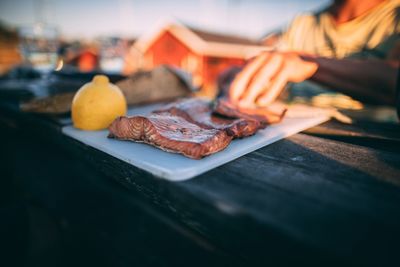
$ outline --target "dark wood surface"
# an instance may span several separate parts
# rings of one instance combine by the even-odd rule
[[[107,249],[110,256],[105,258],[118,266],[135,262],[135,257],[141,255],[144,265],[158,265],[177,266],[183,263],[202,266],[217,265],[303,265],[336,266],[345,264],[365,266],[394,266],[400,264],[398,253],[400,249],[400,129],[398,125],[361,122],[351,126],[332,121],[267,146],[188,181],[176,183],[167,182],[63,135],[59,121],[32,114],[23,114],[8,104],[1,106],[0,126],[9,130],[7,145],[14,175],[23,178],[24,188],[53,215],[68,225],[79,225],[79,236],[87,234],[80,246],[90,247],[93,255]],[[71,243],[76,242],[75,238],[69,238]],[[132,214],[142,214],[139,219]]]

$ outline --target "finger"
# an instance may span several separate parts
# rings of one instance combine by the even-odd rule
[[[270,85],[267,91],[256,100],[256,103],[260,106],[266,106],[273,102],[279,95],[283,90],[288,80],[288,76],[286,71],[282,71],[275,77],[273,81],[271,81]]]
[[[250,84],[240,99],[241,106],[249,106],[254,105],[255,101],[263,92],[269,85],[271,81],[279,72],[282,68],[283,64],[283,58],[280,54],[272,55],[261,69],[255,76],[251,81]]]
[[[267,59],[269,55],[270,54],[264,53],[263,53],[247,65],[237,76],[234,80],[230,88],[229,93],[229,97],[232,102],[237,102],[237,101],[241,96],[245,90],[253,75],[257,72]]]

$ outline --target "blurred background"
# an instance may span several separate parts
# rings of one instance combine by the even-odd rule
[[[46,41],[46,49],[49,50],[49,41],[53,42],[53,46],[48,53],[56,53],[64,59],[63,64],[76,67],[81,71],[91,71],[96,68],[114,72],[123,72],[126,56],[131,46],[140,38],[171,22],[177,22],[207,32],[219,33],[225,35],[232,35],[257,42],[274,32],[278,32],[297,14],[305,11],[318,9],[326,5],[329,1],[311,0],[300,1],[290,0],[272,1],[250,0],[199,0],[191,1],[177,0],[167,1],[121,0],[113,1],[101,0],[97,1],[59,0],[2,0],[0,4],[0,75],[22,61],[23,56],[30,58],[30,63],[35,62],[43,68],[47,59],[47,65],[55,64],[56,59],[54,54],[45,58],[38,56],[27,55],[33,50],[32,39],[40,37]],[[136,66],[129,69],[131,73]]]
[[[0,5],[0,80],[5,77],[14,79],[12,86],[15,93],[17,87],[22,87],[21,78],[44,77],[47,83],[40,80],[36,90],[32,84],[29,93],[39,97],[54,93],[53,87],[60,91],[75,91],[83,81],[90,80],[85,74],[104,73],[108,75],[118,75],[114,81],[141,71],[149,71],[161,65],[169,65],[184,72],[200,95],[213,98],[221,88],[219,83],[224,72],[228,69],[243,66],[248,58],[266,49],[272,49],[278,44],[281,33],[296,15],[309,11],[317,11],[329,5],[330,0],[282,0],[278,1],[266,0],[195,0],[191,1],[177,0],[166,1],[158,0],[147,1],[143,0],[90,0],[86,1],[70,0],[1,0]],[[312,104],[355,110],[363,116],[361,103],[341,94],[326,93],[308,83],[301,83],[295,88],[291,88],[287,92],[290,101],[298,100],[307,102],[313,95],[320,95]],[[385,108],[382,116],[378,114],[379,120],[396,121],[396,113]],[[48,86],[49,78],[57,73],[66,79],[54,86]],[[83,77],[81,81],[72,84],[72,78]],[[67,78],[64,73],[70,74]]]
[[[190,1],[178,0],[163,1],[159,0],[146,1],[142,0],[115,0],[84,1],[72,0],[68,1],[56,0],[1,0],[0,17],[2,21],[12,27],[27,25],[37,22],[44,22],[56,26],[60,31],[63,38],[70,39],[89,40],[101,36],[117,36],[127,38],[135,38],[147,32],[159,18],[173,17],[187,23],[204,29],[236,34],[254,38],[259,38],[268,31],[281,27],[298,13],[309,10],[314,10],[326,5],[329,0],[305,0],[301,1],[289,0],[274,1],[270,0],[197,0]]]

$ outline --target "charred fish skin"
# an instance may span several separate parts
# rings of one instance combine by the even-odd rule
[[[130,140],[138,142],[144,142],[169,152],[180,153],[190,158],[199,159],[222,150],[228,146],[232,139],[225,131],[214,129],[204,129],[179,117],[168,114],[153,114],[149,116],[121,117],[116,119],[109,127],[109,137],[124,140]]]

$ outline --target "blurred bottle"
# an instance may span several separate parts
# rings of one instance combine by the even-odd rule
[[[20,50],[26,64],[30,65],[35,69],[43,73],[47,73],[55,69],[58,57],[57,53],[59,44],[58,37],[58,32],[56,28],[52,26],[46,25],[42,23],[37,23],[30,26],[26,26],[19,28]]]
[[[124,65],[124,59],[127,49],[127,42],[120,38],[114,37],[109,38],[104,38],[100,39],[100,67],[102,71],[109,73],[121,73],[123,69]]]

